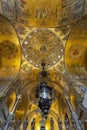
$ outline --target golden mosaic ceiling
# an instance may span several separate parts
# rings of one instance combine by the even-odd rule
[[[84,12],[84,0],[58,0],[52,1],[54,0],[39,0],[38,2],[35,0],[1,0],[0,3],[0,13],[10,20],[11,22],[14,26],[17,32],[20,42],[21,42],[23,54],[22,55],[22,63],[21,67],[23,71],[31,71],[35,68],[41,67],[39,66],[43,58],[47,64],[47,66],[55,71],[60,71],[61,73],[64,72],[64,61],[63,54],[66,41],[69,34],[74,24],[75,23],[82,18],[83,14],[87,14],[82,12]],[[7,59],[11,59],[12,56],[15,57],[18,50],[17,49],[14,45],[14,41],[12,39],[11,43],[12,43],[10,47],[6,47],[6,49],[3,49],[3,58],[7,57]],[[11,48],[14,47],[14,49],[12,55],[10,55],[11,51],[8,52],[9,48]],[[6,38],[4,42],[8,42],[10,41]],[[9,56],[4,53],[5,50],[8,55],[9,53]],[[6,43],[2,44],[5,45],[5,44]]]
[[[12,87],[15,91],[17,90],[21,92],[24,90],[28,93],[25,94],[16,114],[16,119],[20,117],[24,118],[26,110],[30,111],[34,110],[35,106],[32,107],[32,105],[29,101],[30,88],[32,87],[33,94],[34,94],[38,79],[39,71],[41,61],[44,60],[49,68],[47,71],[50,75],[50,80],[48,83],[52,84],[55,89],[57,94],[59,94],[59,104],[53,104],[52,109],[54,111],[56,110],[58,114],[62,115],[64,120],[64,112],[62,112],[65,104],[64,103],[62,98],[60,94],[64,96],[63,94],[69,94],[71,87],[73,87],[71,83],[71,77],[69,78],[66,73],[65,68],[69,74],[73,77],[81,81],[87,81],[87,71],[86,73],[87,67],[87,56],[86,52],[87,46],[86,42],[87,30],[86,26],[87,20],[85,18],[74,27],[74,23],[75,23],[82,18],[84,10],[84,0],[37,0],[23,0],[0,0],[0,13],[7,18],[8,18],[15,28],[16,32],[14,30],[11,24],[5,19],[1,16],[0,19],[0,84],[2,87],[0,90],[2,90],[6,87],[11,83],[17,74],[19,70],[20,66],[20,57],[21,59],[20,51],[20,47],[17,35],[18,34],[22,49],[22,59],[21,70],[15,82]],[[62,106],[58,110],[60,110],[59,113],[55,107],[56,106]],[[14,100],[12,95],[9,100]],[[64,57],[64,51],[65,53],[65,60]],[[64,59],[65,61],[65,67],[64,66]],[[27,94],[28,98],[25,98]],[[72,28],[71,35],[70,32]],[[70,34],[69,38],[68,37],[69,33]],[[26,75],[25,70],[27,73]],[[10,111],[10,105],[9,108]],[[66,43],[67,40],[67,45]],[[7,101],[10,102],[12,101]]]
[[[39,0],[37,3],[37,0],[1,0],[0,3],[0,13],[9,19],[14,26],[16,30],[19,37],[21,43],[24,43],[21,45],[24,45],[27,37],[32,34],[35,29],[35,27],[38,28],[39,26],[39,32],[41,28],[50,28],[53,32],[53,27],[58,27],[71,24],[74,23],[80,19],[83,15],[84,0],[61,0]],[[61,59],[63,52],[59,52],[59,51],[63,45],[57,47],[61,47],[57,50],[55,45],[54,47],[54,54],[52,54],[53,49],[49,49],[52,47],[53,40],[49,39],[51,44],[44,47],[46,51],[42,57],[42,53],[43,52],[39,51],[38,50],[35,56],[35,50],[34,46],[30,43],[32,46],[30,53],[28,50],[28,57],[25,56],[27,56],[24,51],[25,59],[22,55],[22,67],[26,69],[25,70],[29,71],[28,70],[35,66],[36,67],[40,66],[40,63],[43,57],[45,57],[44,60],[47,62],[51,62],[46,65],[50,67],[52,66],[59,61],[62,61],[58,59]],[[62,28],[56,29],[58,28],[56,28],[54,34],[55,32],[57,36],[58,34],[59,39],[58,41],[61,40],[61,44],[62,43],[66,42],[66,39],[67,33],[69,30],[68,31],[67,29],[67,25],[63,31]],[[39,50],[40,50],[40,48],[39,46],[42,46],[43,42],[41,39],[42,38],[38,36],[38,38],[37,42]],[[39,56],[40,62],[38,59],[37,61],[38,55],[39,54],[40,58]],[[66,32],[65,34],[63,34],[64,30],[67,30]],[[36,42],[33,41],[33,44],[36,45]],[[33,40],[34,39],[37,38],[33,36]],[[30,64],[30,63],[33,65],[32,67]],[[49,57],[48,55],[49,52]],[[31,57],[29,56],[32,55]],[[57,55],[58,57],[55,56]],[[48,36],[47,38],[49,38]],[[55,39],[57,40],[57,38]],[[49,41],[48,39],[47,41]],[[38,52],[42,52],[40,53]],[[50,59],[51,57],[51,61]]]
[[[0,13],[4,15],[4,16],[9,18],[12,22],[16,23],[21,23],[25,25],[25,26],[42,27],[54,27],[64,25],[70,24],[76,21],[81,18],[82,14],[83,7],[84,3],[84,0],[51,0],[38,0],[38,3],[37,0],[1,0],[0,3]]]
[[[64,48],[62,44],[62,42],[59,38],[58,35],[57,35],[52,31],[48,29],[36,29],[34,30],[30,33],[29,34],[26,38],[22,45],[22,50],[26,59],[32,64],[36,67],[40,67],[41,65],[42,60],[44,60],[46,63],[47,67],[50,67],[58,62],[61,58],[63,54],[63,50]]]
[[[21,51],[20,46],[17,35],[13,27],[9,22],[7,19],[0,15],[0,87],[2,86],[3,88],[9,85],[10,82],[16,77],[18,73],[20,68],[21,56]]]
[[[86,82],[87,78],[87,16],[85,17],[77,24],[76,25],[72,30],[67,41],[65,51],[65,66],[69,73],[73,75],[75,77],[77,78],[75,79],[79,79],[85,82]]]

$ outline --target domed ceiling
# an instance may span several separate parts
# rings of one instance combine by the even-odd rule
[[[66,41],[70,32],[74,25],[79,20],[85,15],[87,11],[86,10],[87,0],[49,0],[39,0],[37,3],[37,0],[1,0],[0,3],[0,13],[10,20],[11,24],[14,26],[19,38],[22,48],[22,58],[21,71],[26,72],[24,71],[29,72],[33,70],[34,69],[39,68],[42,60],[43,60],[47,63],[46,67],[52,69],[61,73],[65,73],[64,62],[64,50],[66,43]],[[9,50],[9,55],[8,59],[12,58],[11,57],[16,55],[16,53],[17,49],[14,47],[15,48],[12,55],[10,55],[11,53]],[[4,55],[3,53],[4,57],[6,57],[5,53]],[[14,41],[12,45],[13,46],[14,46]]]
[[[81,21],[80,19],[80,23],[79,21],[77,25],[76,23],[76,25],[72,30],[69,36],[66,44],[65,55],[65,64],[66,68],[71,75],[74,75],[72,76],[77,78],[75,79],[80,79],[82,81],[86,82],[87,80],[86,76],[87,78],[87,16],[85,16]]]
[[[56,63],[60,60],[63,54],[63,50],[64,48],[62,42],[59,38],[58,35],[57,35],[52,31],[49,29],[36,29],[34,30],[30,33],[29,34],[25,39],[25,40],[22,45],[22,50],[25,57],[31,64],[37,67],[40,67],[41,65],[42,60],[44,60],[44,62],[46,62],[47,67],[50,67]]]
[[[78,27],[73,29],[73,28],[82,18],[83,16],[87,14],[87,0],[37,0],[0,0],[0,14],[8,19],[14,27],[17,33],[22,48],[22,62],[18,62],[19,63],[15,65],[15,64],[19,58],[17,54],[19,54],[20,50],[19,48],[18,39],[15,40],[17,37],[15,33],[11,34],[10,30],[12,31],[8,25],[3,21],[4,26],[3,27],[4,29],[0,26],[0,33],[2,33],[4,37],[5,35],[3,34],[6,34],[6,38],[5,36],[3,41],[0,38],[0,74],[3,74],[2,62],[2,56],[5,60],[3,63],[7,63],[4,69],[5,74],[7,74],[7,78],[11,79],[13,75],[16,76],[17,74],[15,70],[19,70],[20,64],[21,63],[21,68],[18,77],[16,78],[10,91],[15,91],[22,93],[22,90],[28,97],[28,99],[25,99],[19,107],[18,111],[17,112],[17,117],[22,117],[20,113],[21,111],[22,113],[23,117],[25,113],[22,111],[26,111],[24,107],[27,106],[26,104],[30,103],[31,106],[31,103],[27,101],[29,101],[29,94],[31,94],[30,88],[31,89],[32,88],[34,93],[35,92],[35,88],[37,84],[38,79],[40,70],[41,70],[41,63],[43,59],[46,63],[46,69],[50,76],[48,83],[52,84],[56,91],[56,92],[61,93],[63,97],[65,93],[66,94],[69,94],[71,88],[74,88],[71,81],[73,81],[76,86],[75,81],[77,81],[78,80],[76,76],[78,76],[79,80],[87,82],[87,81],[84,74],[84,80],[79,77],[82,76],[77,74],[80,74],[84,70],[83,74],[87,72],[86,69],[87,65],[86,61],[87,56],[85,51],[86,51],[87,46],[83,45],[85,43],[84,39],[80,44],[81,37],[83,39],[82,35],[84,34],[86,37],[86,31],[85,27],[87,20],[87,18],[85,22],[84,18],[82,23],[75,26]],[[60,107],[61,112],[62,112],[62,108],[65,108],[64,103],[61,103],[61,97],[59,106],[62,104],[64,105]],[[78,66],[83,65],[82,66],[82,70],[78,73],[81,67]],[[2,21],[1,17],[0,20],[0,24],[1,26]],[[82,27],[80,26],[84,26],[84,31],[82,31]],[[76,42],[74,41],[72,37],[76,38]],[[57,106],[58,105],[53,105],[55,112],[55,106]],[[8,82],[4,82],[6,87],[7,83]],[[72,74],[69,78],[68,74]],[[9,70],[12,70],[11,73],[9,73]],[[29,112],[34,109],[30,110],[30,106],[29,108]],[[27,94],[24,92],[26,90]],[[68,75],[66,72],[67,69]],[[23,107],[23,110],[20,109]],[[71,35],[69,35],[70,33],[71,31]],[[84,55],[80,55],[80,53],[82,54]],[[76,70],[75,72],[74,74],[74,70]],[[76,68],[78,67],[78,70]],[[2,76],[5,77],[5,75]],[[0,80],[2,80],[1,77]],[[65,58],[64,56],[65,53]],[[3,86],[1,83],[0,84]],[[60,98],[60,93],[59,96]],[[64,116],[63,119],[65,118]]]
[[[18,38],[16,32],[13,27],[7,19],[0,15],[0,90],[7,89],[7,85],[8,87],[9,85],[14,79],[17,75],[19,71],[20,67],[21,59],[21,49]],[[2,95],[1,93],[0,94],[1,95]],[[1,92],[3,91],[0,91]]]

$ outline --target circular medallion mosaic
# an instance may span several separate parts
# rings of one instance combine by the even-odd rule
[[[22,45],[22,49],[24,56],[28,61],[29,62],[36,67],[40,67],[42,61],[43,59],[46,63],[47,67],[50,67],[57,63],[61,58],[63,54],[64,50],[64,49],[63,45],[58,36],[59,35],[57,35],[53,32],[51,30],[45,29],[36,29],[34,30],[30,33],[29,34],[26,38]]]
[[[15,44],[15,43],[12,42],[8,40],[6,40],[0,43],[1,52],[1,55],[7,59],[11,59],[16,57],[18,53],[18,49]]]
[[[86,17],[82,17],[84,18],[80,20],[73,28],[68,38],[65,50],[65,66],[67,71],[72,78],[73,79],[75,79],[82,82],[87,82],[87,16],[84,16]]]

